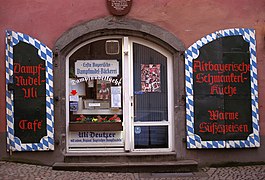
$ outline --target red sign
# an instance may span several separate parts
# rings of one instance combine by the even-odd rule
[[[72,90],[71,93],[72,95],[76,95],[77,93],[77,91],[76,90]]]

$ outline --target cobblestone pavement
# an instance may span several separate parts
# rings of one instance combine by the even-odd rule
[[[52,168],[47,166],[42,166],[25,164],[0,161],[0,180],[64,180],[88,180],[92,179],[101,180],[146,180],[150,179],[155,180],[261,180],[265,179],[265,165],[246,166],[232,167],[206,168],[202,168],[201,171],[192,173],[129,173],[91,172],[65,171],[52,170]]]

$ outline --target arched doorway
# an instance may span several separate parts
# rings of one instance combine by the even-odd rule
[[[169,83],[172,78],[172,54],[155,44],[138,38],[123,36],[107,36],[90,40],[77,46],[66,56],[66,127],[67,151],[144,151],[172,151],[173,137],[172,129],[173,111],[173,85]]]
[[[156,26],[138,21],[125,19],[125,23],[120,23],[120,19],[105,18],[96,21],[101,23],[90,22],[85,25],[91,26],[90,30],[83,29],[84,25],[76,27],[63,35],[57,42],[55,51],[57,55],[55,59],[55,70],[61,78],[57,78],[55,89],[58,95],[58,101],[55,105],[57,108],[57,119],[66,119],[65,124],[65,132],[61,127],[57,134],[66,134],[66,152],[115,151],[137,152],[154,151],[170,152],[175,150],[175,145],[174,141],[175,133],[175,126],[174,107],[178,105],[181,93],[176,90],[176,84],[171,82],[180,81],[180,78],[174,79],[173,71],[177,69],[173,60],[180,57],[180,52],[184,49],[182,43],[171,34]],[[106,129],[89,129],[88,126],[92,127],[93,125],[100,126],[98,121],[110,121],[111,118],[121,122],[119,127],[112,127],[112,124]],[[101,93],[100,89],[104,89],[107,95],[101,97]],[[153,30],[146,32],[147,27]],[[85,121],[86,125],[77,121]],[[109,130],[110,127],[115,129]],[[114,24],[106,24],[110,22]]]

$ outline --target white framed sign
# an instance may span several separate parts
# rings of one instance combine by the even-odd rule
[[[75,75],[78,77],[96,77],[100,76],[105,77],[117,77],[119,74],[119,62],[116,60],[77,60],[75,63]]]
[[[105,147],[107,146],[112,147],[117,146],[115,147],[123,146],[124,142],[123,138],[122,137],[122,132],[118,131],[70,131],[69,134],[69,143],[68,141],[69,147]]]

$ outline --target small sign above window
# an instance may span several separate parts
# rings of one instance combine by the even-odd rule
[[[119,74],[119,62],[116,60],[77,60],[75,63],[75,75],[78,77],[117,77]]]
[[[132,0],[107,0],[107,6],[111,14],[118,16],[122,16],[128,14],[131,8],[132,4]]]

